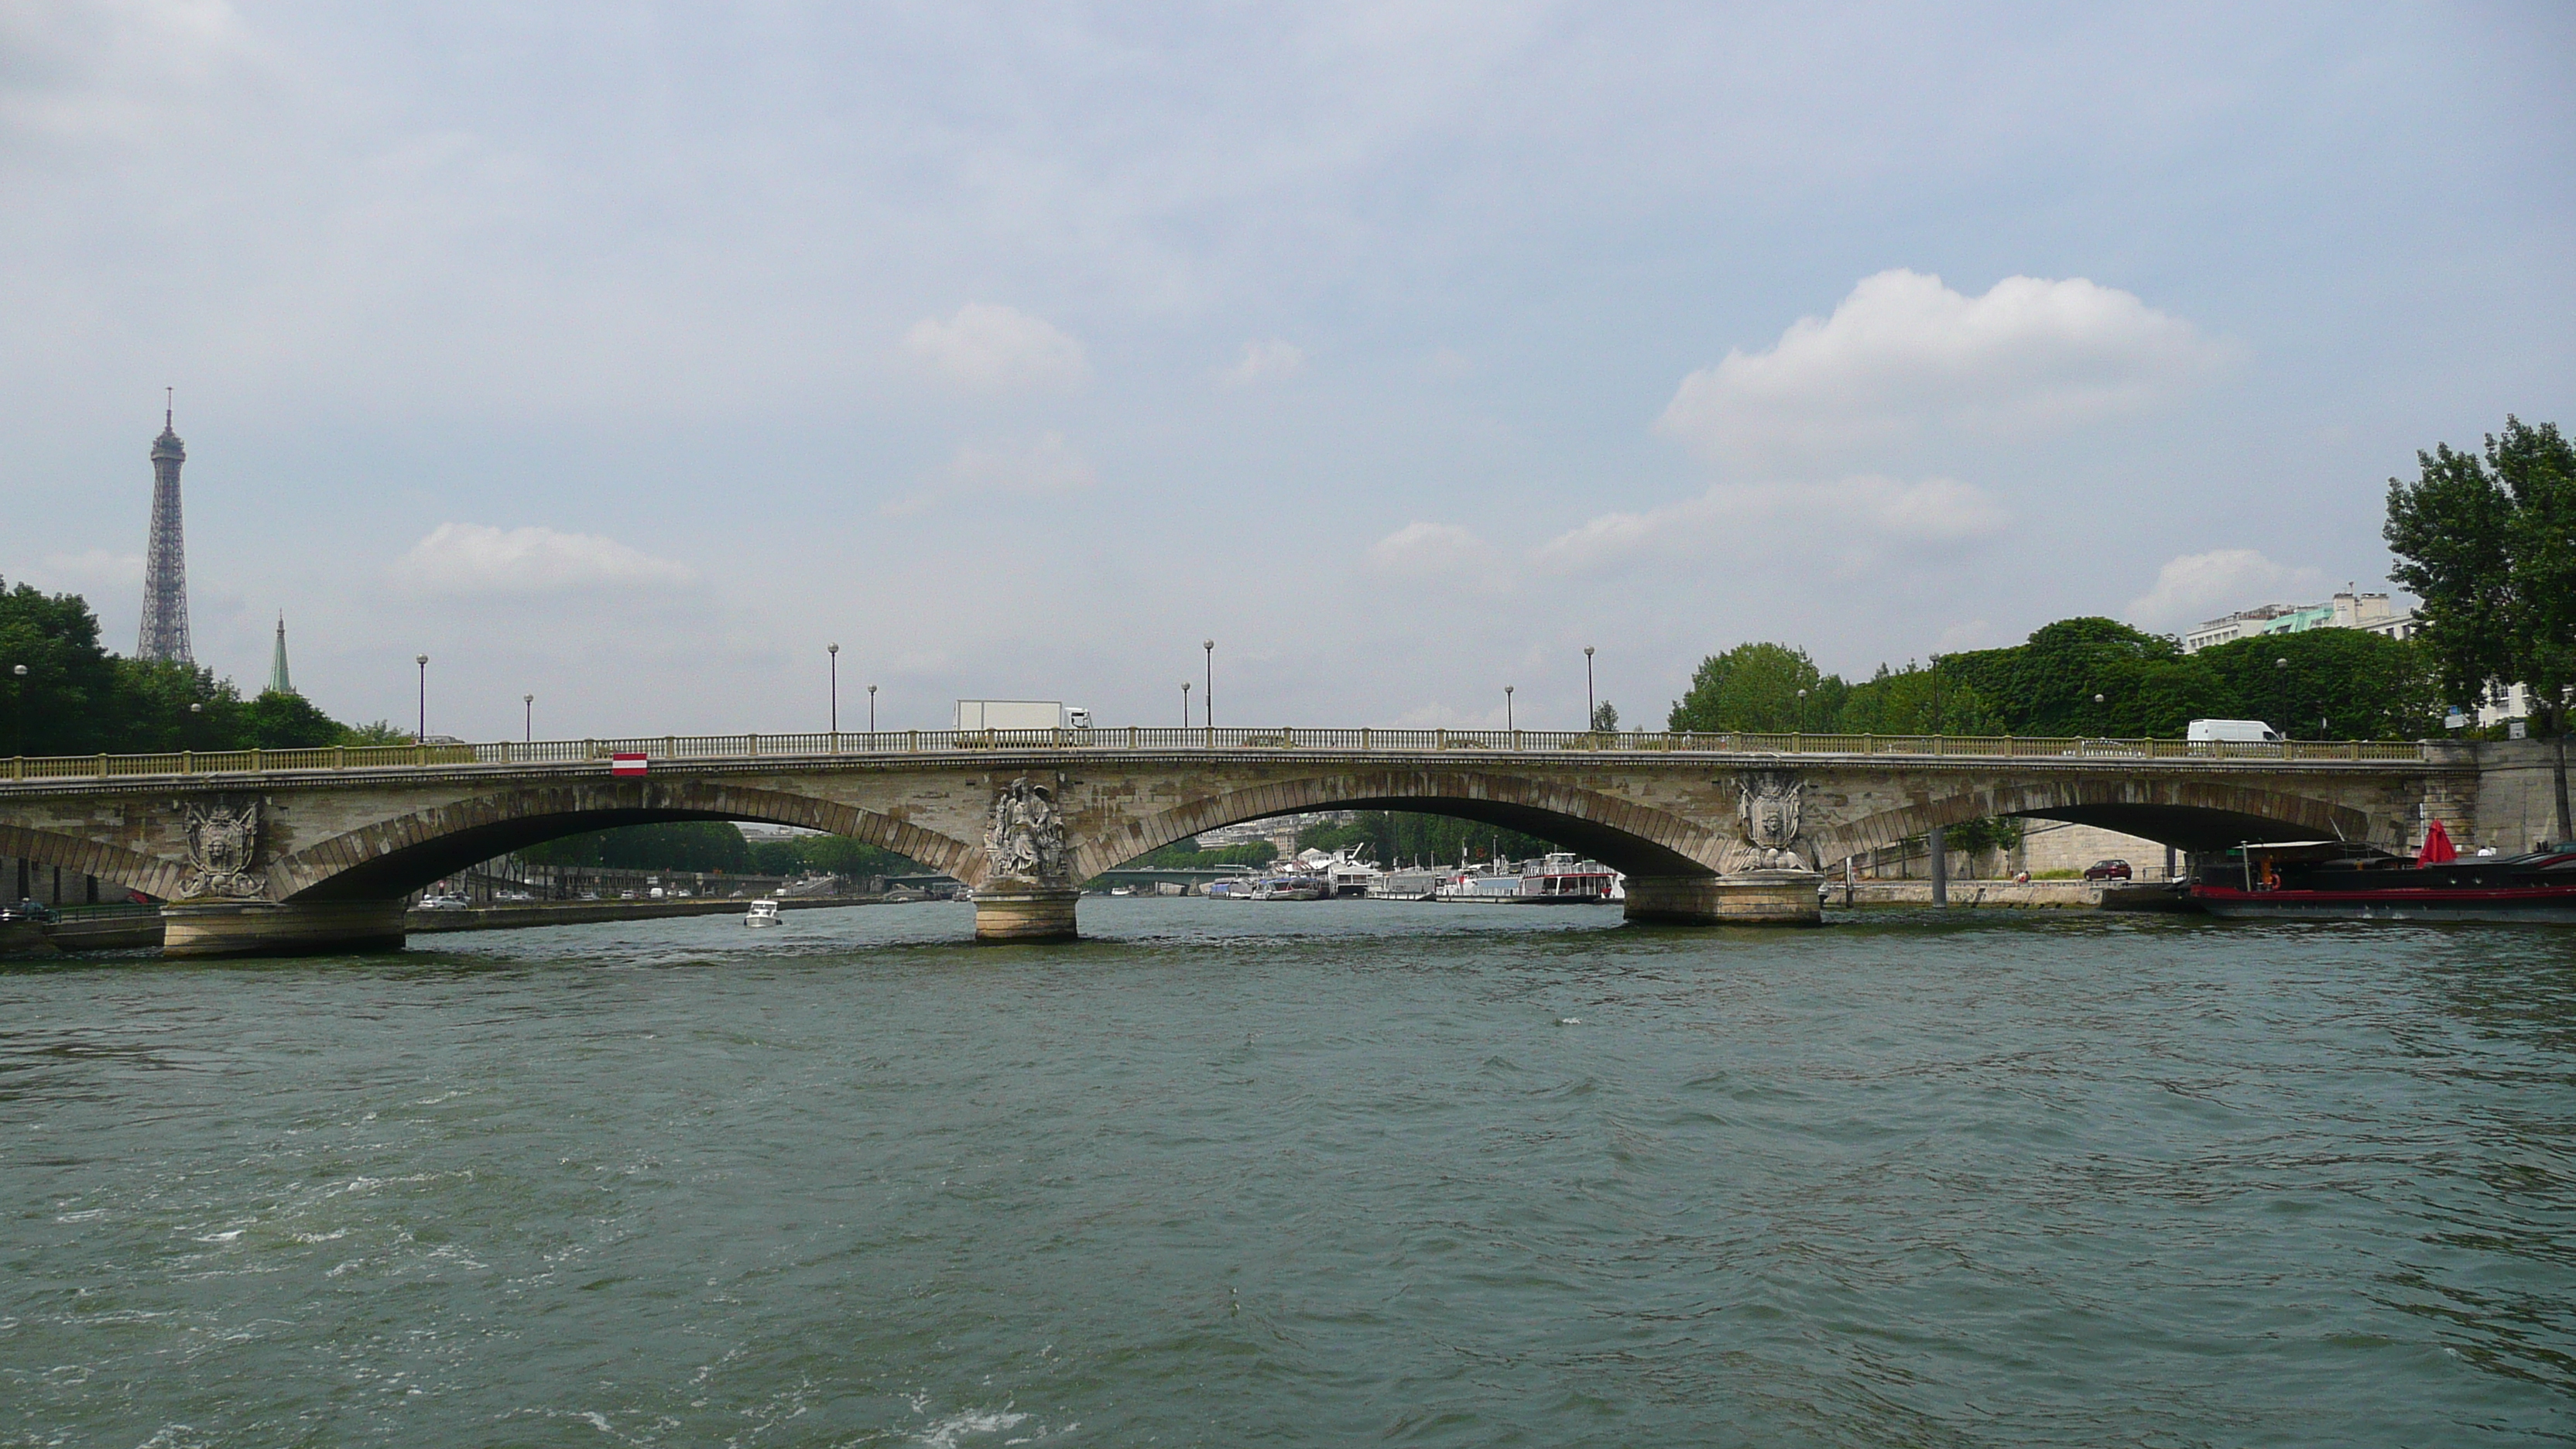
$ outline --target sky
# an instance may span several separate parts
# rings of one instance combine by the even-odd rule
[[[843,727],[934,728],[961,697],[1065,699],[1110,724],[1174,724],[1211,638],[1218,725],[1501,725],[1581,726],[1586,660],[1627,724],[1658,724],[1702,657],[1755,638],[1791,642],[1847,676],[2097,613],[2165,632],[2248,605],[2386,587],[2385,482],[2437,442],[2471,446],[2510,415],[2576,425],[2576,7],[2536,5],[985,5],[0,3],[0,578],[88,596],[114,649],[133,649],[163,388],[176,389],[196,657],[255,690],[282,611],[300,691],[340,719],[412,722],[425,652],[430,730],[479,739],[553,737],[824,728],[837,641]]]

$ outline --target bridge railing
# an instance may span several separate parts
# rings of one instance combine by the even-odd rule
[[[2309,762],[2416,762],[2427,757],[2423,743],[2376,741],[2204,742],[2076,737],[1949,736],[1435,729],[1124,728],[751,734],[472,744],[440,743],[149,754],[14,758],[0,763],[0,780],[34,781],[259,773],[603,763],[620,754],[667,761],[848,756],[943,756],[963,751],[1079,750],[1242,753],[1349,752],[1672,753],[1958,758],[2222,760]]]

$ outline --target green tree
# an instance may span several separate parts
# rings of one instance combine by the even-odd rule
[[[1614,705],[1605,699],[1594,706],[1589,729],[1596,733],[1612,733],[1618,729],[1619,714]]]
[[[2195,709],[2205,714],[2217,691],[2214,679],[2192,665],[2173,638],[2146,633],[2106,617],[2077,617],[2042,625],[2022,645],[1945,655],[1937,666],[1944,680],[1964,683],[1994,711],[2006,734],[2046,736],[2177,734]]]
[[[347,742],[348,728],[333,720],[299,694],[267,689],[249,703],[243,713],[251,746],[266,749],[318,748]]]
[[[2224,690],[2224,717],[2284,720],[2283,734],[2296,738],[2420,739],[2439,732],[2442,700],[2429,658],[2419,645],[2356,629],[2313,629],[2293,634],[2259,636],[2210,647],[2193,657]]]
[[[680,821],[624,826],[561,838],[525,849],[519,854],[532,863],[556,866],[646,870],[746,872],[751,863],[751,851],[736,825],[722,821]]]
[[[1910,662],[1903,671],[1892,671],[1883,663],[1872,678],[1849,688],[1832,728],[1844,734],[1891,735],[1979,735],[2004,733],[2002,721],[1973,687],[1963,682],[1947,680],[1934,671]]]
[[[2527,689],[2534,726],[2555,743],[2556,835],[2573,839],[2566,760],[2568,689],[2576,680],[2576,452],[2552,422],[2532,427],[2509,415],[2503,433],[2486,437],[2484,456],[2453,451],[2445,443],[2419,456],[2419,478],[2411,484],[2390,478],[2384,538],[2399,561],[2390,577],[2420,597],[2421,639],[2445,694],[2462,708],[2474,708],[2495,683],[2520,683]]]
[[[117,677],[113,659],[99,643],[97,620],[81,597],[70,594],[47,595],[24,583],[11,588],[0,580],[0,688],[8,689],[9,733],[4,742],[10,752],[36,755],[90,753],[120,747],[103,741],[97,725],[115,709]]]
[[[1771,642],[1749,642],[1702,661],[1684,698],[1672,704],[1667,727],[1673,731],[1783,733],[1803,728],[1812,731],[1826,730],[1839,713],[1848,688],[1838,676],[1821,675],[1805,651]]]

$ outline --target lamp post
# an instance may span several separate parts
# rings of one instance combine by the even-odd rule
[[[1212,662],[1214,642],[1211,638],[1202,641],[1205,654],[1205,688],[1202,695],[1202,707],[1208,728],[1213,731],[1213,681]],[[1212,744],[1212,732],[1210,738]]]
[[[425,743],[426,733],[426,666],[430,657],[423,653],[415,656],[419,674],[418,696],[419,704],[418,724],[416,730],[416,743]]]
[[[1192,719],[1190,696],[1193,685],[1188,681],[1183,681],[1180,686],[1183,709],[1183,724],[1184,730],[1190,726]]]
[[[869,701],[869,731],[872,741],[876,731],[876,697],[879,686],[872,683],[867,686]]]
[[[2101,709],[2105,702],[2106,697],[2103,693],[2097,692],[2092,697],[2092,702],[2096,708],[2095,724],[2107,735],[2108,725],[2101,715]]]
[[[13,722],[15,739],[13,755],[24,756],[24,714],[23,697],[29,670],[27,665],[21,663],[13,666]]]
[[[2284,757],[2287,758],[2287,744],[2291,731],[2291,722],[2287,698],[2289,661],[2284,657],[2277,657],[2276,662],[2276,703],[2282,723],[2281,730],[2284,746]]]
[[[1594,663],[1595,647],[1586,645],[1584,652],[1586,663],[1587,695],[1587,711],[1585,727],[1587,733],[1593,730],[1597,716],[1597,704],[1594,697]]]
[[[533,711],[533,693],[523,694],[523,743],[532,743],[533,737],[532,723]]]
[[[830,688],[830,731],[837,737],[837,656],[840,648],[836,641],[827,645],[827,653],[829,660]]]
[[[1805,688],[1801,688],[1796,691],[1797,707],[1797,731],[1803,734],[1804,726],[1804,708],[1809,691]]]
[[[1939,667],[1940,655],[1930,655],[1933,710],[1933,718],[1931,722],[1931,733],[1937,737],[1945,731],[1942,715],[1941,679]]]
[[[1515,686],[1508,684],[1503,688],[1506,698],[1507,724],[1507,732],[1516,733],[1513,710],[1513,697]]]

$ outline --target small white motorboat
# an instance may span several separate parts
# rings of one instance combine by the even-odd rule
[[[751,901],[742,923],[747,927],[775,927],[783,924],[780,905],[776,899],[762,898]]]

